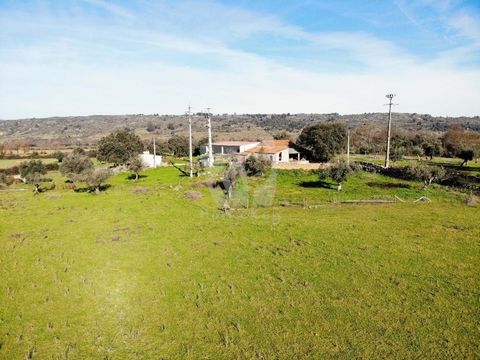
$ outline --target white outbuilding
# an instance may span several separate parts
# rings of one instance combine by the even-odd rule
[[[144,151],[143,154],[139,155],[142,161],[147,167],[152,168],[157,167],[162,165],[162,156],[158,155],[151,154],[149,151]]]

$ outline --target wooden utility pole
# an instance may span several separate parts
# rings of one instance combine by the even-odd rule
[[[214,162],[212,144],[212,138],[211,123],[210,108],[207,108],[207,125],[206,125],[208,129],[208,165],[209,167],[213,167]]]
[[[187,112],[189,124],[189,175],[191,179],[193,176],[193,159],[192,140],[192,124],[191,111],[191,107],[189,104],[188,108],[188,112]]]
[[[389,100],[389,104],[387,104],[389,107],[388,119],[387,138],[386,147],[385,164],[385,168],[389,168],[390,156],[390,149],[391,129],[391,113],[392,105],[393,105],[392,101],[395,96],[395,94],[387,94],[386,96]]]

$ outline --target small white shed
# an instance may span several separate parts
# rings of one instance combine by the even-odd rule
[[[147,167],[152,168],[157,167],[162,165],[162,156],[158,155],[151,154],[149,151],[144,151],[143,154],[139,155],[142,161]]]

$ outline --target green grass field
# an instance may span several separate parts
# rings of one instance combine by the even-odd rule
[[[4,169],[19,165],[24,161],[28,161],[31,159],[0,159],[0,169]],[[57,160],[53,158],[48,158],[46,159],[41,159],[42,162],[46,164],[48,163],[52,163],[57,162]]]
[[[464,205],[465,195],[435,185],[429,192],[431,203],[412,203],[425,193],[418,183],[395,180],[360,172],[348,180],[340,194],[308,172],[277,171],[262,179],[251,179],[239,182],[232,200],[235,209],[226,213],[217,210],[223,199],[220,191],[192,186],[203,179],[190,180],[171,167],[149,170],[136,184],[123,173],[111,179],[111,189],[96,195],[63,189],[61,177],[53,173],[58,188],[36,196],[22,184],[16,186],[30,191],[0,192],[0,358],[5,359],[212,359],[378,358],[402,359],[423,358],[478,358],[480,354],[479,270],[480,250],[479,207]],[[396,195],[407,202],[390,204],[345,204],[340,201],[352,199],[392,199]],[[186,198],[184,192],[194,189],[204,196],[196,201]]]

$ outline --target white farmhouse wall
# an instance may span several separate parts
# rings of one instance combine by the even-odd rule
[[[156,167],[163,165],[162,164],[162,156],[156,155],[155,156],[148,151],[144,151],[143,154],[139,155],[140,158],[145,165],[146,166],[152,168],[154,167],[154,163]]]

